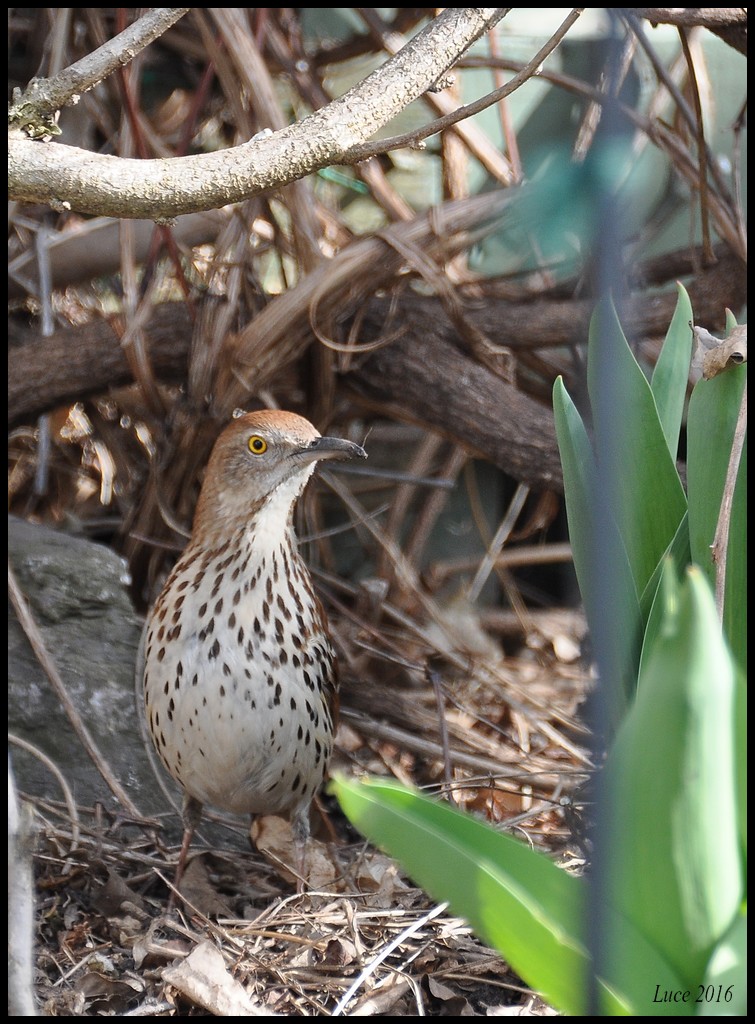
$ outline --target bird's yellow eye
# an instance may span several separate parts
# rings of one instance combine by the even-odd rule
[[[266,451],[268,446],[266,441],[260,435],[251,435],[248,440],[248,447],[251,453],[257,455],[261,455]]]

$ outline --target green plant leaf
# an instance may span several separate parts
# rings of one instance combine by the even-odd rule
[[[596,468],[592,448],[581,417],[559,376],[554,385],[553,402],[557,438],[563,470],[567,516],[574,565],[590,628],[594,631],[600,610],[597,606],[599,601],[598,575],[605,572],[605,567],[596,564],[594,539],[596,535],[595,508]],[[607,694],[610,720],[617,726],[633,691],[637,675],[642,627],[642,616],[633,574],[618,530],[614,527],[615,534],[612,546],[615,556],[613,592],[618,621],[623,625],[615,647],[616,665],[608,666],[605,675],[613,684]],[[604,524],[608,530],[613,524]]]
[[[747,671],[748,626],[747,617],[747,440],[745,436],[731,511],[730,536],[728,548],[723,623],[724,632],[732,652],[742,670]]]
[[[652,376],[651,387],[661,424],[672,460],[676,460],[692,355],[693,335],[692,331],[693,313],[688,294],[681,284],[677,282],[678,296],[676,308]]]
[[[677,576],[680,580],[691,561],[689,537],[688,515],[685,514],[665,557],[659,565],[645,589],[640,601],[641,610],[646,623],[642,644],[642,652],[640,662],[639,678],[643,678],[643,668],[648,652],[652,650],[665,613],[666,599],[660,584],[664,575],[668,570],[668,560],[675,569]]]
[[[747,850],[747,810],[748,726],[747,703],[747,681],[742,670],[739,666],[736,675],[734,714],[734,730],[735,746],[738,818],[740,840],[742,851],[742,863],[746,866]]]
[[[438,900],[448,901],[453,912],[466,918],[480,937],[500,951],[523,978],[563,1012],[584,1014],[589,961],[582,938],[586,886],[583,879],[567,874],[543,854],[473,818],[394,783],[379,781],[356,783],[337,777],[331,785],[345,813],[361,832],[400,861],[410,875]],[[622,954],[615,965],[616,975],[599,984],[600,996],[606,1015],[651,1012],[654,984],[678,989],[679,978],[625,916],[611,911],[609,916],[614,933],[621,936]],[[677,1007],[655,1012],[687,1012]]]
[[[626,549],[637,592],[642,594],[675,535],[686,510],[686,501],[674,460],[671,456],[650,385],[628,346],[612,303],[603,301],[598,306],[590,324],[588,358],[588,386],[595,427],[595,445],[598,465],[609,491],[610,506]]]
[[[743,912],[738,914],[732,926],[717,945],[709,962],[705,977],[695,993],[698,1000],[696,1006],[699,1016],[723,1015],[732,1016],[747,1016],[747,915]]]
[[[722,638],[710,589],[700,571],[692,566],[681,589],[670,566],[662,581],[665,613],[653,647],[644,662],[635,704],[625,718],[608,759],[606,785],[610,801],[608,834],[612,840],[608,858],[611,873],[610,898],[659,949],[690,988],[700,981],[711,953],[733,921],[743,894],[737,822],[734,724],[734,664]]]
[[[687,482],[688,488],[690,543],[692,559],[703,571],[715,590],[715,571],[711,551],[719,515],[736,422],[747,380],[747,366],[743,365],[729,369],[710,380],[700,380],[694,388],[689,404],[687,430]],[[746,481],[747,460],[745,440],[732,506],[726,570],[726,585],[724,599],[724,631],[737,662],[745,671],[747,663],[747,504]]]
[[[726,311],[726,336],[728,336],[734,328],[738,326],[737,321],[732,311],[727,308]]]

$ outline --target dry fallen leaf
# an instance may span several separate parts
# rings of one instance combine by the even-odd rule
[[[97,1015],[99,1010],[104,1015],[122,1015],[132,1001],[141,997],[146,987],[144,981],[134,975],[126,976],[118,971],[117,967],[107,958],[93,957],[89,963],[89,969],[81,976],[76,985],[77,994],[85,999],[89,1011]]]
[[[175,988],[188,999],[217,1016],[276,1016],[267,1009],[263,1008],[251,999],[241,984],[230,973],[220,952],[208,941],[200,943],[184,961],[177,966],[165,968],[162,973],[163,980]]]
[[[198,855],[191,858],[187,866],[181,881],[180,892],[189,903],[193,907],[206,917],[230,917],[234,915],[226,902],[222,899],[213,885],[203,855]]]
[[[251,836],[256,848],[282,878],[295,885],[300,874],[310,890],[332,889],[335,879],[340,873],[329,853],[327,845],[313,838],[309,839],[303,852],[295,843],[291,823],[277,816],[262,816],[254,819],[251,829]]]
[[[428,990],[433,999],[438,1001],[442,1004],[442,1009],[439,1015],[448,1016],[472,1016],[476,1015],[466,998],[460,995],[458,991],[428,975],[426,979]]]
[[[693,331],[696,344],[692,365],[708,381],[730,367],[747,361],[747,324],[733,328],[727,338],[720,340],[703,328],[694,327]]]

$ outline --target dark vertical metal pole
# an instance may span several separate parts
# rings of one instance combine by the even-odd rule
[[[588,880],[587,939],[592,961],[586,1010],[588,1015],[603,1016],[597,978],[604,977],[612,939],[605,914],[611,886],[612,840],[609,809],[610,793],[606,791],[601,769],[604,747],[614,725],[612,711],[616,704],[613,688],[624,686],[624,679],[616,677],[621,655],[618,637],[627,624],[622,622],[613,582],[618,576],[617,532],[609,528],[621,471],[622,423],[613,422],[613,429],[598,431],[596,453],[598,466],[592,498],[596,524],[592,556],[596,560],[592,577],[596,584],[596,611],[592,637],[598,680],[592,725],[594,764],[598,767],[594,780],[594,799],[592,827],[592,864]],[[585,165],[585,185],[596,208],[594,246],[595,290],[602,301],[622,294],[621,222],[610,172],[617,157],[611,144],[620,130],[618,107],[614,98],[618,87],[613,78],[619,67],[620,47],[617,17],[613,9],[607,9],[611,22],[609,41],[609,82],[601,122],[601,135]],[[592,399],[596,423],[607,424],[622,405],[618,398],[621,385],[616,369],[618,362],[610,357],[599,360],[603,373]],[[609,345],[616,341],[616,331],[599,328],[599,345]]]

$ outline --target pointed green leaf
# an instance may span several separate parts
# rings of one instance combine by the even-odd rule
[[[711,592],[702,574],[693,566],[680,589],[670,568],[663,578],[665,614],[654,645],[643,664],[636,702],[623,722],[608,760],[606,784],[610,795],[611,899],[657,947],[690,988],[700,981],[714,947],[732,923],[743,894],[737,825],[734,722],[734,665],[722,638]]]
[[[747,366],[743,365],[725,371],[711,380],[701,380],[696,384],[689,403],[687,433],[687,472],[691,558],[703,571],[714,590],[716,575],[711,550],[718,520],[735,427],[747,381]],[[747,602],[747,533],[746,442],[739,469],[732,508],[726,570],[724,629],[734,656],[742,668],[746,670],[747,656],[746,616]]]
[[[699,1016],[723,1015],[730,1016],[747,1016],[747,915],[743,913],[738,915],[732,926],[715,949],[708,966],[705,978],[698,990],[699,1001],[696,1006]]]
[[[613,514],[626,549],[638,594],[642,593],[672,541],[686,510],[686,501],[674,460],[670,453],[650,386],[627,343],[612,303],[603,302],[597,308],[590,325],[588,360],[588,385],[595,427],[595,444],[599,469],[603,472]]]
[[[666,599],[660,584],[664,575],[668,570],[667,563],[669,559],[676,572],[677,578],[681,578],[691,562],[689,537],[688,516],[686,513],[665,557],[656,569],[641,598],[641,610],[646,623],[642,643],[639,678],[642,678],[644,664],[648,653],[652,650],[665,613]]]
[[[692,355],[693,337],[692,329],[693,313],[688,294],[682,285],[677,282],[678,296],[676,308],[652,376],[651,387],[671,458],[676,460]]]
[[[563,471],[567,516],[575,570],[589,625],[593,631],[598,620],[599,589],[596,584],[599,575],[605,573],[605,567],[596,565],[595,544],[596,527],[595,510],[596,468],[592,449],[581,417],[559,376],[554,385],[553,401],[556,430]],[[623,625],[617,636],[616,652],[617,664],[607,668],[606,678],[616,683],[608,694],[611,721],[618,725],[627,703],[627,697],[633,693],[639,661],[642,621],[635,583],[622,541],[614,527],[615,566],[613,588],[618,619]]]

